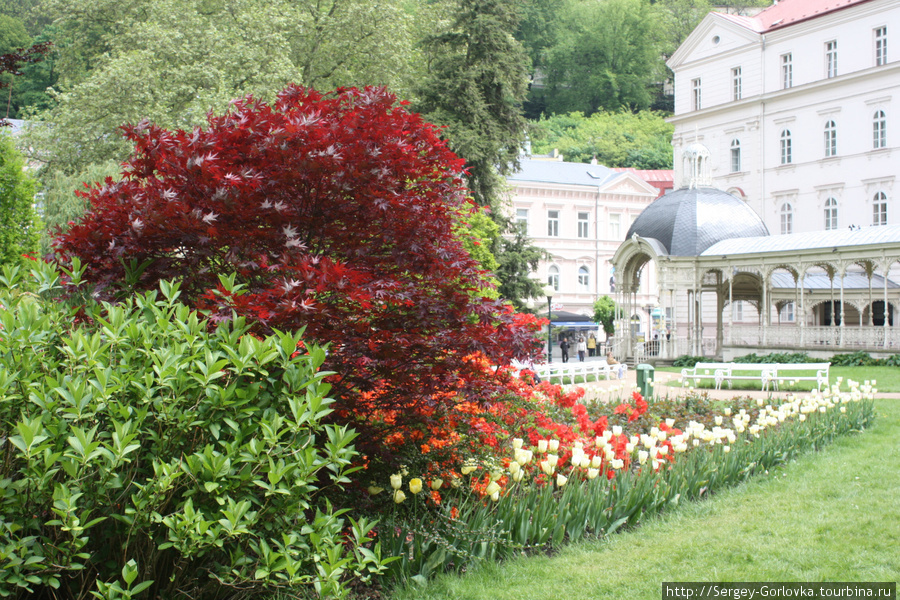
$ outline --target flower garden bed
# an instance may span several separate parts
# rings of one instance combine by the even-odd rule
[[[866,428],[873,416],[873,384],[852,382],[841,392],[841,382],[819,394],[785,397],[782,402],[736,398],[731,401],[715,401],[700,393],[648,403],[635,392],[629,402],[579,404],[580,392],[546,386],[536,399],[557,429],[525,428],[524,437],[509,437],[489,454],[470,459],[440,478],[407,469],[395,474],[386,490],[395,506],[389,517],[382,517],[378,535],[384,552],[397,558],[390,566],[390,579],[423,583],[430,575],[447,570],[462,571],[481,561],[502,559],[517,554],[549,551],[570,539],[606,535],[639,523],[645,516],[696,499],[785,462],[800,452],[821,447],[839,435]]]

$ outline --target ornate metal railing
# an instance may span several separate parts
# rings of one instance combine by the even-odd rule
[[[763,342],[763,331],[761,326],[736,325],[732,327],[730,345],[752,347],[774,347],[824,349],[831,348],[853,350],[900,350],[900,327],[866,326],[855,326],[837,327],[833,326],[783,327],[769,327],[765,333],[765,342]]]

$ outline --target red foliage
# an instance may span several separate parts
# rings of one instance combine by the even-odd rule
[[[533,338],[539,323],[478,292],[489,285],[452,230],[453,223],[471,209],[462,180],[463,162],[440,140],[434,127],[399,106],[394,96],[381,89],[340,89],[329,95],[291,85],[270,105],[250,98],[235,102],[230,114],[209,117],[207,128],[172,132],[145,122],[123,128],[135,147],[118,183],[110,179],[83,192],[92,209],[56,241],[62,259],[79,256],[101,295],[113,298],[136,289],[154,289],[161,279],[181,279],[184,301],[210,312],[213,319],[230,319],[233,311],[254,321],[259,331],[306,327],[306,338],[329,346],[325,369],[337,372],[331,379],[337,418],[360,429],[362,450],[377,455],[389,436],[417,436],[430,445],[453,441],[452,421],[460,402],[476,405],[478,414],[489,410],[509,382],[484,365],[506,365],[514,358],[526,359],[541,349]],[[242,290],[232,294],[222,288],[218,276],[234,274]],[[125,265],[146,266],[131,288]]]

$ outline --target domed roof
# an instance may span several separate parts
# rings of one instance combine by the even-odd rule
[[[627,238],[635,234],[641,237],[658,240],[672,256],[698,256],[709,247],[722,240],[745,237],[768,236],[769,232],[759,215],[743,201],[723,191],[710,187],[694,187],[680,189],[662,196],[648,206],[638,217],[628,231]]]

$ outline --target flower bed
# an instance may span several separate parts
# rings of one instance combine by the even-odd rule
[[[873,385],[849,382],[849,389],[841,392],[839,383],[820,394],[789,396],[779,405],[745,398],[722,403],[697,394],[648,404],[636,391],[628,403],[582,405],[578,391],[544,387],[534,398],[547,409],[540,423],[526,421],[522,437],[508,437],[495,451],[467,461],[456,471],[437,477],[407,469],[393,475],[388,495],[395,505],[392,515],[383,519],[378,533],[385,551],[399,559],[390,565],[392,579],[420,581],[437,572],[450,569],[461,570],[478,561],[500,559],[515,553],[541,551],[587,535],[603,535],[639,523],[645,515],[657,513],[684,500],[696,499],[787,461],[800,452],[826,444],[836,436],[865,428],[873,416]]]

